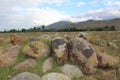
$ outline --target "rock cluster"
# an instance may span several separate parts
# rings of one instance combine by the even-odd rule
[[[53,68],[53,64],[55,60],[62,66],[59,69],[64,73],[48,73],[41,77],[35,74],[27,72],[23,72],[14,76],[9,80],[70,80],[75,77],[79,77],[79,78],[83,76],[83,73],[88,74],[94,74],[97,70],[97,68],[109,68],[116,69],[120,66],[118,66],[119,60],[111,56],[104,53],[97,53],[91,43],[94,39],[92,36],[87,33],[82,33],[79,33],[77,37],[73,38],[68,38],[70,39],[65,40],[65,38],[60,37],[56,37],[51,40],[51,44],[52,45],[48,46],[43,42],[36,38],[31,38],[29,39],[29,43],[26,45],[25,46],[20,54],[27,55],[28,58],[26,59],[22,62],[16,64],[15,63],[18,56],[19,47],[15,45],[18,45],[22,43],[22,39],[15,34],[10,35],[10,42],[14,45],[7,48],[0,48],[0,66],[5,67],[15,64],[15,66],[13,67],[16,69],[21,69],[34,68],[37,64],[37,60],[35,59],[42,58],[48,58],[43,62],[42,66],[42,70],[44,73],[52,69]],[[69,59],[72,63],[67,64]],[[79,65],[77,66],[73,65],[73,63],[75,63]],[[52,55],[51,53],[52,51]]]

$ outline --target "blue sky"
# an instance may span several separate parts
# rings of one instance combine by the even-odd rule
[[[116,18],[120,18],[120,0],[18,0],[0,0],[0,30],[2,30],[7,29],[7,30],[15,28],[18,29],[25,28],[29,28],[35,26],[44,25],[48,25],[61,20],[67,20],[73,22],[78,22],[85,21],[91,19],[98,20],[109,19]]]

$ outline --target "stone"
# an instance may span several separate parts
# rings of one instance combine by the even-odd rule
[[[42,78],[42,80],[71,80],[71,78],[64,74],[60,73],[51,73],[44,75]]]
[[[14,68],[17,69],[23,69],[21,70],[31,68],[35,67],[37,63],[35,59],[26,59],[26,60],[20,63],[16,64]]]
[[[94,38],[92,34],[91,33],[81,32],[77,35],[77,37],[85,39],[90,42],[93,42],[94,40]]]
[[[64,34],[65,41],[67,42],[72,38],[68,36],[68,34]]]
[[[11,44],[15,45],[19,45],[22,44],[23,40],[22,42],[22,37],[16,34],[11,34],[10,36],[10,40]]]
[[[69,56],[71,60],[77,63],[84,64],[86,63],[88,58],[92,55],[94,51],[93,50],[91,47],[91,46],[87,41],[82,38],[74,38],[76,39],[72,39],[67,43],[69,54]]]
[[[55,55],[57,58],[58,63],[62,65],[64,65],[65,64],[68,57],[68,52],[67,45],[65,41],[62,37],[57,37],[53,39],[51,43],[52,49],[54,51]]]
[[[49,54],[50,56],[50,49],[45,43],[38,41],[40,42],[32,42],[26,46],[25,47],[23,50],[23,53],[29,56],[34,58],[47,57]]]
[[[83,71],[84,73],[91,74],[97,70],[95,68],[98,64],[97,55],[96,54],[93,47],[92,46],[88,41],[83,38],[74,38],[76,39],[71,39],[67,44],[68,49],[69,57],[72,62],[75,62],[81,65],[82,65]]]
[[[62,66],[61,69],[63,73],[71,77],[71,78],[75,77],[79,77],[79,78],[83,76],[83,74],[79,68],[74,65],[66,64]]]
[[[99,63],[98,61],[98,66],[104,68],[116,68],[114,69],[118,68],[119,61],[115,58],[114,58],[111,56],[104,53],[98,53],[97,56]]]
[[[13,65],[15,63],[18,56],[19,47],[17,46],[11,46],[13,47],[4,48],[1,50],[0,51],[0,66],[3,67],[7,67]]]
[[[42,80],[41,77],[33,73],[27,72],[23,72],[21,73],[20,73],[14,76],[10,79],[8,80]]]
[[[42,67],[43,72],[45,72],[52,69],[53,62],[53,58],[51,56],[50,58],[46,59],[43,64]]]
[[[108,47],[111,46],[116,49],[120,48],[114,43],[112,42],[107,42],[107,45]]]

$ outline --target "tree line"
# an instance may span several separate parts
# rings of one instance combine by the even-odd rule
[[[67,28],[59,29],[51,28],[49,29],[45,28],[44,24],[43,26],[39,27],[35,27],[27,29],[23,29],[19,30],[13,29],[7,31],[5,30],[1,32],[6,33],[7,33],[11,32],[9,33],[14,32],[57,32],[55,31],[60,32],[66,32],[79,31],[115,31],[115,29],[116,31],[115,26],[111,26],[99,27],[90,27],[83,29],[79,29],[74,27],[72,28]]]

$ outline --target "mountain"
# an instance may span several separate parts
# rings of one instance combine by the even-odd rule
[[[107,27],[114,26],[115,26],[116,30],[120,30],[120,18],[114,18],[116,19],[106,20],[90,20],[82,22],[73,22],[75,23],[68,21],[61,21],[48,25],[47,28],[49,29],[53,28],[51,29],[57,29],[70,28],[74,27],[80,29],[90,28],[97,27],[102,27],[109,26]]]
[[[69,28],[76,27],[73,25],[75,24],[69,21],[60,21],[55,23],[54,23],[47,26],[48,29],[60,29]]]

